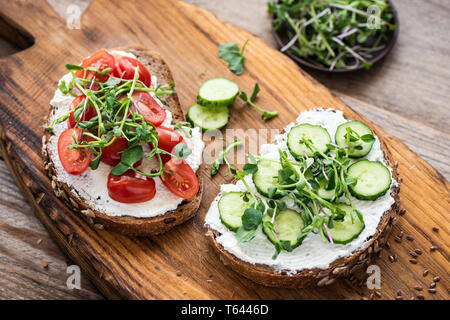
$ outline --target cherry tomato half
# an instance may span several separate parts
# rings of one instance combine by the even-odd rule
[[[96,111],[94,107],[88,103],[86,106],[86,108],[82,113],[80,117],[80,121],[87,121],[91,119],[93,117],[97,115]],[[83,103],[83,108],[85,101],[86,97],[85,95],[81,95],[81,96],[76,97],[72,102],[70,106],[70,110],[73,110],[79,106],[82,101]],[[77,123],[74,116],[74,112],[71,112],[67,122],[68,128],[75,128]]]
[[[135,102],[133,106],[137,113],[141,114],[145,120],[151,123],[156,126],[158,126],[163,123],[166,117],[166,113],[163,107],[161,107],[155,99],[147,92],[138,91],[133,94],[132,98]]]
[[[128,170],[127,172],[119,176],[109,174],[107,185],[109,195],[113,200],[124,203],[136,203],[148,201],[154,198],[156,191],[154,178],[144,177],[137,174],[133,170]]]
[[[74,141],[73,140],[73,134],[79,142],[82,137],[83,130],[76,128],[69,128],[62,132],[58,140],[58,152],[60,160],[65,170],[69,173],[74,175],[78,175],[84,172],[90,164],[92,156],[92,151],[87,148],[68,149]]]
[[[139,68],[139,79],[146,87],[150,87],[151,83],[151,75],[147,68],[141,63],[137,60],[126,56],[122,56],[115,59],[115,66],[113,74],[116,77],[123,79],[130,80],[134,78],[135,69],[138,65]]]
[[[183,138],[179,133],[172,129],[166,127],[160,126],[156,128],[159,137],[158,148],[159,148],[167,152],[173,153],[173,148],[180,143],[184,143],[186,144]],[[164,163],[170,160],[171,156],[167,154],[160,154],[161,158]],[[150,148],[154,147],[149,143]]]
[[[194,172],[190,166],[183,160],[177,159],[172,159],[163,165],[165,169],[171,172],[171,174],[164,172],[164,180],[160,177],[164,185],[174,194],[179,197],[186,199],[190,199],[194,197],[197,193],[199,189],[199,183],[197,178]]]
[[[113,70],[115,66],[115,58],[105,50],[100,50],[84,60],[81,65],[84,68],[90,67],[94,68],[99,71],[102,71],[108,68],[111,68],[111,71],[104,75],[102,75],[93,71],[87,71],[84,79],[91,80],[95,77],[95,81],[101,82],[105,82],[109,77]],[[79,70],[74,74],[79,78],[83,78],[85,70]],[[89,87],[89,84],[86,84],[86,87]]]
[[[122,137],[118,137],[120,138],[116,138],[112,144],[102,149],[101,161],[111,166],[116,166],[121,160],[121,152],[126,149],[129,145],[127,140]],[[140,160],[134,164],[134,168],[142,164],[142,159]]]

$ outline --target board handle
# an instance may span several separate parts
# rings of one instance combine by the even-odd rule
[[[2,6],[0,14],[0,36],[14,45],[21,50],[32,49],[35,43],[39,42],[43,38],[56,36],[65,27],[66,23],[53,9],[45,0],[19,0],[7,2],[9,3]]]

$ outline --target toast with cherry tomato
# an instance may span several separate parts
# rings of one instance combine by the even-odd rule
[[[201,155],[204,145],[201,139],[201,129],[191,128],[186,121],[173,86],[173,78],[167,65],[158,53],[139,47],[131,46],[117,49],[101,50],[84,59],[80,65],[65,65],[70,73],[62,78],[51,102],[42,149],[44,164],[54,192],[71,209],[82,214],[92,226],[133,236],[144,236],[161,234],[193,217],[198,209],[202,198]]]

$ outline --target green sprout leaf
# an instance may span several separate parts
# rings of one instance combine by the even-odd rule
[[[250,230],[255,229],[258,227],[262,220],[262,212],[252,207],[245,209],[243,216],[242,214],[242,220],[243,226],[246,230]]]
[[[111,171],[111,174],[116,175],[121,175],[123,174],[130,169],[130,166],[127,165],[121,162],[115,166]]]
[[[289,252],[292,252],[293,250],[292,245],[291,247],[291,242],[289,241],[284,240],[280,240],[281,247],[285,250]]]
[[[256,98],[258,93],[260,92],[260,88],[258,83],[255,83],[255,85],[251,96],[250,99],[251,102],[254,102]]]
[[[236,239],[240,242],[244,242],[243,243],[251,241],[256,235],[257,233],[257,229],[246,230],[242,225],[237,231],[235,235]]]
[[[182,143],[180,143],[176,145],[174,149],[174,155],[179,159],[186,159],[192,152],[192,150],[187,147],[186,144]]]
[[[265,121],[267,121],[273,118],[278,115],[278,111],[274,111],[268,112],[269,111],[264,111],[262,115],[262,119]]]
[[[236,139],[224,148],[219,154],[213,163],[210,172],[211,176],[213,176],[217,174],[222,163],[226,163],[228,168],[228,170],[227,175],[230,171],[233,174],[237,173],[237,170],[230,165],[226,157],[229,151],[235,147],[242,145],[242,141]]]
[[[361,136],[361,140],[365,142],[369,142],[367,143],[373,142],[375,141],[375,137],[371,134],[368,134]]]
[[[78,65],[71,64],[67,64],[65,65],[66,69],[73,71],[72,70],[78,71],[79,70],[84,70],[84,68]]]
[[[253,174],[257,172],[258,171],[258,167],[257,164],[252,164],[248,163],[244,165],[243,169],[246,173],[251,174]]]
[[[126,149],[122,152],[121,159],[121,163],[122,163],[129,166],[130,167],[143,158],[143,149],[141,145],[135,145],[137,146],[130,147]]]
[[[244,44],[241,51],[238,46],[235,42],[231,42],[225,43],[220,45],[218,49],[218,56],[229,64],[228,69],[237,75],[241,75],[244,71],[244,64],[245,58],[243,54],[246,46],[248,42],[248,39]]]
[[[90,167],[92,170],[96,170],[98,168],[101,158],[101,154],[97,155],[90,163]]]
[[[277,188],[275,187],[269,187],[268,190],[268,196],[271,200],[272,199],[277,195]]]
[[[70,90],[67,87],[65,81],[61,81],[61,82],[58,87],[62,94],[66,95],[68,94]]]

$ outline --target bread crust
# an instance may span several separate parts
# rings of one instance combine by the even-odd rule
[[[51,133],[45,131],[42,142],[42,155],[44,162],[45,169],[51,181],[52,188],[57,197],[61,199],[70,209],[83,215],[90,225],[98,229],[104,229],[117,232],[131,236],[145,236],[161,234],[182,223],[193,217],[200,205],[203,192],[203,179],[201,174],[203,163],[199,168],[196,173],[199,183],[199,190],[196,196],[192,199],[184,201],[180,204],[176,210],[170,211],[163,215],[147,218],[139,218],[127,216],[123,216],[117,217],[109,216],[89,206],[83,198],[74,194],[71,187],[65,183],[57,180],[57,171],[52,160],[48,144]],[[119,50],[133,53],[141,63],[147,67],[152,75],[156,75],[160,82],[167,84],[173,81],[171,73],[166,63],[158,53],[139,46],[128,46],[109,50]],[[185,121],[184,115],[180,105],[178,97],[175,93],[161,98],[162,101],[172,113],[173,118],[173,122]],[[50,105],[49,117],[53,108]]]
[[[399,194],[401,181],[398,170],[398,163],[395,162],[385,142],[381,139],[379,134],[374,129],[374,132],[379,138],[386,161],[391,168],[393,177],[398,183],[392,188],[391,192],[394,202],[389,210],[384,213],[377,227],[377,231],[365,244],[363,248],[355,251],[350,255],[345,257],[340,258],[331,263],[328,268],[324,269],[319,268],[307,269],[300,269],[297,273],[293,274],[286,271],[277,271],[269,266],[260,264],[251,264],[240,259],[223,248],[224,247],[215,240],[221,234],[209,227],[206,235],[223,263],[245,277],[260,284],[271,287],[294,288],[303,288],[315,286],[321,287],[334,283],[338,278],[348,276],[360,269],[369,265],[374,257],[379,254],[386,243],[389,234],[393,225],[397,220],[400,207],[400,196]]]

